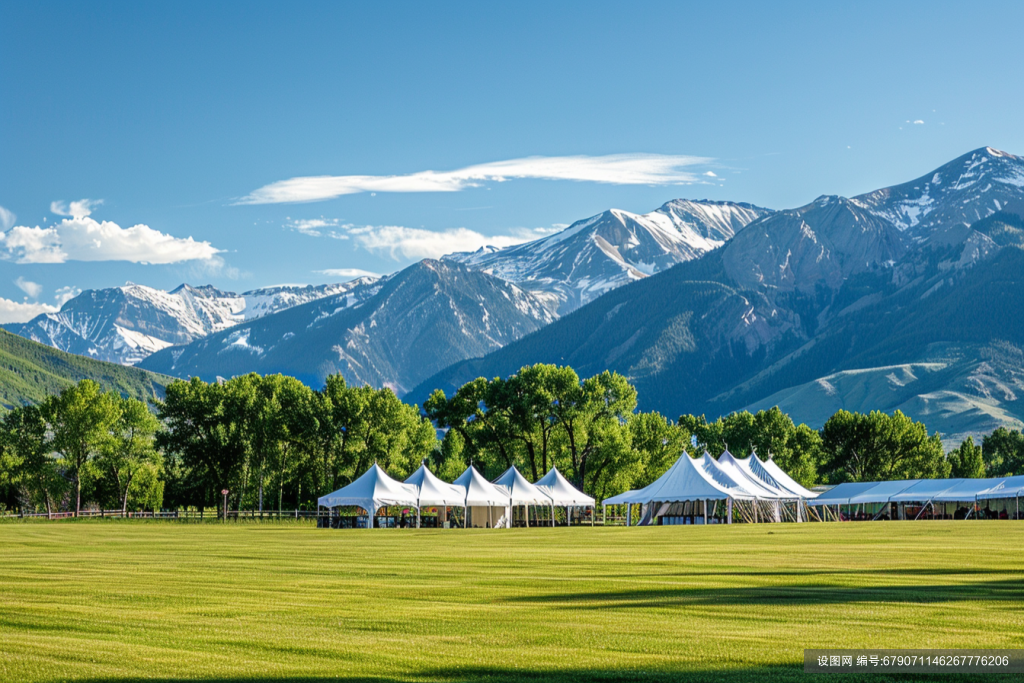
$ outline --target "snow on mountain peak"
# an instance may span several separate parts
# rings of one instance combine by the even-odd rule
[[[720,246],[746,225],[770,211],[753,205],[719,201],[676,199],[647,214],[637,214],[621,209],[611,209],[574,223],[560,232],[523,244],[497,250],[456,253],[444,257],[515,283],[555,304],[559,314],[564,314],[623,284],[656,273],[680,262],[690,260]]]

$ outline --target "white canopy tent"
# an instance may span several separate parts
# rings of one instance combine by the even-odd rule
[[[953,486],[942,492],[937,494],[932,498],[933,502],[975,502],[978,495],[998,485],[1002,480],[1000,479],[963,479],[960,483]]]
[[[461,488],[445,482],[434,475],[424,463],[404,482],[417,488],[418,507],[439,507],[442,511],[439,522],[447,522],[447,507],[465,507],[465,491]]]
[[[749,494],[734,487],[730,488],[719,483],[706,471],[699,460],[695,461],[684,451],[674,464],[652,484],[640,490],[628,491],[605,500],[603,504],[627,504],[627,525],[629,521],[629,510],[633,504],[649,505],[655,502],[668,503],[705,501],[704,515],[706,519],[706,500],[728,500],[736,498],[750,499]]]
[[[390,505],[411,506],[419,510],[418,491],[414,486],[396,481],[375,463],[370,469],[350,484],[334,492],[318,498],[318,506],[330,508],[345,506],[357,506],[367,511],[370,519],[369,528],[373,528],[373,520],[379,508]]]
[[[550,471],[536,482],[534,486],[551,499],[553,505],[567,508],[567,517],[572,507],[595,507],[596,503],[595,499],[578,490],[553,466]],[[552,525],[554,525],[554,519],[552,515]]]
[[[542,506],[552,508],[551,522],[553,527],[553,503],[550,497],[527,480],[517,468],[513,465],[491,483],[502,486],[509,491],[509,507],[521,506],[526,507],[526,525],[529,526],[529,515],[528,510],[529,506]]]
[[[737,461],[740,465],[745,467],[749,472],[760,480],[770,484],[777,489],[787,492],[798,498],[806,500],[815,498],[818,494],[805,488],[794,480],[771,459],[762,460],[753,452],[749,458]]]
[[[755,497],[769,499],[786,499],[795,497],[788,492],[781,490],[770,484],[759,480],[750,470],[746,459],[740,460],[735,457],[726,449],[718,458],[717,462],[720,468],[727,473],[735,480],[742,483]]]
[[[1017,498],[1024,495],[1024,475],[1007,477],[997,484],[979,493],[976,497],[980,500],[1004,498]]]
[[[510,511],[510,504],[511,494],[504,486],[493,484],[485,479],[471,464],[452,484],[464,491],[464,505],[467,515],[466,526],[487,527],[492,528],[497,524],[506,524]],[[494,508],[498,508],[502,511],[497,520],[494,519]]]

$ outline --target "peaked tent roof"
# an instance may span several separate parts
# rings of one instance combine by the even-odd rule
[[[759,495],[746,486],[744,480],[737,481],[733,474],[724,469],[706,450],[698,462],[707,474],[718,484],[730,490],[735,490],[736,496],[753,498]]]
[[[934,496],[932,500],[938,502],[956,502],[975,501],[978,495],[990,489],[998,486],[1004,479],[964,479],[958,484]]]
[[[821,494],[816,498],[807,503],[811,505],[834,505],[838,504],[843,505],[848,504],[851,497],[865,492],[878,485],[878,482],[851,482],[840,484]]]
[[[925,479],[890,497],[889,501],[896,502],[926,502],[930,501],[937,495],[942,493],[963,481],[963,479]]]
[[[445,482],[434,475],[425,464],[421,464],[420,468],[404,481],[405,483],[417,487],[417,495],[420,506],[465,506],[465,490],[461,488]]]
[[[760,481],[754,474],[726,449],[717,460],[719,467],[737,481],[743,483],[745,487],[758,498],[780,499],[795,497],[787,491],[781,490],[765,482]]]
[[[657,480],[649,486],[639,490],[626,492],[605,500],[605,504],[664,502],[676,502],[690,500],[740,498],[749,498],[748,494],[741,494],[734,489],[727,488],[718,483],[695,461],[684,451],[674,464]]]
[[[777,465],[771,457],[766,460],[762,460],[753,452],[749,459],[747,459],[751,472],[760,479],[770,482],[777,488],[791,493],[800,498],[816,498],[818,494],[804,487],[791,478],[782,468]]]
[[[509,505],[510,493],[504,486],[496,485],[488,481],[476,470],[474,466],[471,465],[451,484],[464,490],[464,506],[498,506],[505,507]]]
[[[333,507],[351,505],[360,507],[374,514],[378,508],[387,505],[403,505],[418,506],[417,487],[396,481],[375,463],[372,467],[350,484],[334,492],[318,498],[318,505],[325,507]]]
[[[511,505],[542,505],[549,506],[553,504],[551,498],[527,480],[514,465],[509,468],[492,483],[505,487],[509,492]]]
[[[1024,475],[1019,475],[1006,478],[996,485],[989,488],[977,495],[977,499],[1012,498],[1024,495]]]
[[[554,504],[564,506],[591,506],[595,504],[595,499],[578,490],[553,466],[550,471],[534,484],[538,489],[552,499]]]

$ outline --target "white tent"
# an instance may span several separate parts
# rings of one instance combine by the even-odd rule
[[[728,471],[706,451],[698,462],[705,471],[715,482],[733,492],[733,498],[752,499],[758,495],[745,485],[745,479],[737,479],[732,472]]]
[[[974,502],[979,494],[998,485],[1001,480],[997,479],[963,479],[960,483],[932,497],[932,502]]]
[[[384,506],[397,505],[419,508],[417,487],[394,480],[375,463],[370,469],[349,485],[318,499],[318,505],[324,507],[357,506],[367,511],[370,518],[369,529],[373,526],[372,521],[378,509]]]
[[[603,504],[627,504],[627,524],[629,519],[629,509],[633,503],[648,504],[655,502],[670,503],[702,501],[715,500],[726,500],[736,498],[749,499],[749,494],[722,485],[706,472],[700,461],[695,461],[684,451],[674,464],[656,481],[643,489],[623,493],[605,500]],[[652,510],[642,523],[654,516]]]
[[[465,506],[466,493],[463,488],[445,482],[437,477],[423,464],[419,469],[406,479],[405,483],[416,487],[418,500],[421,507],[436,506],[454,506],[461,507]]]
[[[595,499],[578,490],[553,466],[550,471],[534,484],[540,490],[548,496],[557,506],[595,506]]]
[[[754,452],[749,458],[745,459],[747,466],[751,473],[761,480],[771,484],[776,488],[790,493],[799,498],[808,499],[816,498],[818,494],[805,488],[795,481],[770,458],[762,461]]]
[[[935,496],[961,483],[964,479],[924,479],[889,497],[889,502],[900,503],[908,502],[927,503],[932,501]]]
[[[465,492],[463,498],[467,513],[467,526],[488,527],[501,526],[506,524],[510,511],[509,507],[511,496],[510,492],[504,486],[493,484],[485,479],[471,464],[452,484]],[[496,519],[494,508],[500,509]]]
[[[516,467],[512,466],[494,480],[493,484],[505,487],[509,492],[509,506],[543,506],[552,508],[552,516],[551,520],[553,526],[553,503],[550,497],[528,481]],[[529,527],[529,516],[527,508],[526,523]]]
[[[447,507],[465,507],[465,491],[459,487],[446,483],[434,475],[424,463],[419,469],[406,479],[405,483],[416,487],[419,508],[435,506],[440,508],[439,523],[447,522]]]
[[[785,499],[794,497],[789,492],[781,490],[766,482],[759,480],[749,469],[749,463],[736,458],[726,449],[717,460],[719,467],[747,489],[757,498],[772,499]]]
[[[550,471],[535,483],[536,488],[552,499],[553,505],[567,507],[567,519],[571,507],[595,507],[595,499],[583,493],[573,486],[556,468],[552,467]],[[552,515],[552,526],[555,519]]]
[[[1024,476],[1018,475],[1006,478],[1002,480],[997,484],[977,494],[979,500],[1007,498],[1016,498],[1024,496]]]

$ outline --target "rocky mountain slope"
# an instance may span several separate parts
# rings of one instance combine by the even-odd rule
[[[776,400],[813,422],[822,415],[821,406],[899,406],[950,434],[980,433],[997,423],[1012,424],[1021,417],[1019,349],[1024,348],[1024,323],[1012,312],[1024,309],[1024,255],[1021,225],[1024,159],[984,147],[924,176],[929,185],[916,181],[855,198],[823,197],[800,209],[772,213],[749,224],[721,249],[608,293],[544,329],[483,358],[462,362],[425,381],[408,398],[420,402],[434,387],[449,391],[473,377],[511,374],[528,362],[570,364],[585,375],[613,368],[636,382],[643,406],[674,416],[688,411],[715,415]],[[849,379],[859,376],[896,377],[888,400],[857,401],[866,384]],[[931,380],[904,381],[892,366],[902,366]],[[835,390],[826,404],[811,386],[824,387],[823,381]],[[910,200],[928,205],[911,221]],[[1000,348],[998,368],[984,358]],[[936,349],[955,349],[957,353],[938,358]]]
[[[254,371],[262,374],[279,372],[293,375],[314,386],[320,386],[327,375],[340,372],[351,383],[390,386],[401,394],[427,377],[460,360],[483,355],[551,322],[555,316],[535,297],[515,285],[457,263],[425,260],[388,278],[374,295],[354,304],[349,293],[332,296],[254,320],[202,338],[186,346],[164,349],[143,360],[141,367],[181,377],[195,375],[209,380]]]
[[[344,296],[351,303],[360,302],[377,291],[377,278],[361,278],[345,283],[315,286],[281,286],[258,289],[239,294],[219,290],[209,286],[196,287],[184,284],[169,292],[131,283],[121,287],[86,291],[65,303],[59,312],[40,315],[26,323],[5,325],[9,331],[68,352],[125,365],[134,365],[152,353],[169,346],[184,344],[243,322],[328,296]]]
[[[751,222],[771,212],[767,209],[748,204],[705,200],[697,201],[677,199],[667,203],[655,211],[642,215],[614,209],[577,222],[560,232],[528,243],[502,249],[486,248],[473,252],[451,254],[443,258],[490,273],[530,291],[549,304],[552,309],[563,315],[615,288],[701,256],[723,244]]]

